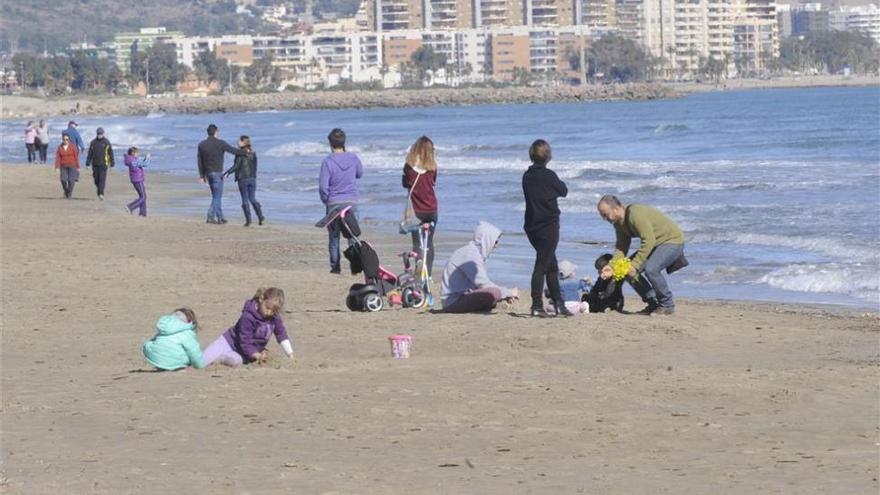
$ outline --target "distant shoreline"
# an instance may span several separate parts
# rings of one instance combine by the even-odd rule
[[[520,87],[500,88],[435,88],[415,90],[289,92],[265,94],[211,96],[207,97],[164,97],[146,98],[126,96],[85,96],[54,98],[41,98],[17,96],[2,96],[0,110],[3,118],[34,118],[55,116],[146,115],[153,113],[195,114],[264,111],[429,107],[434,106],[464,106],[494,104],[522,104],[568,102],[637,101],[676,98],[697,92],[781,88],[880,86],[880,79],[869,76],[806,76],[771,79],[742,79],[726,80],[719,84],[705,83],[637,83],[633,84],[570,86],[543,88]]]

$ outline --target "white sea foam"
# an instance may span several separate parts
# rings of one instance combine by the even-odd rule
[[[690,242],[706,243],[725,242],[733,242],[737,244],[782,247],[815,252],[839,259],[847,259],[857,262],[870,263],[876,265],[880,264],[880,254],[876,248],[868,245],[858,244],[852,240],[839,239],[828,237],[787,236],[781,235],[750,233],[741,233],[737,234],[696,234]]]
[[[857,263],[851,264],[841,264],[834,263],[821,265],[809,264],[793,264],[773,271],[761,277],[760,282],[779,289],[794,291],[818,293],[833,293],[853,295],[868,300],[878,302],[878,294],[880,294],[880,273],[875,266]]]
[[[150,112],[144,117],[147,119],[156,119],[161,118],[165,116],[165,113],[159,112]]]
[[[295,121],[289,121],[284,124],[284,127],[288,128],[297,126]]]
[[[271,157],[283,158],[288,157],[310,155],[324,155],[330,152],[327,144],[323,143],[307,141],[297,141],[275,146],[267,150],[264,154]]]

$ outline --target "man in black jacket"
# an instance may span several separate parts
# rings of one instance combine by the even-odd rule
[[[216,125],[212,124],[207,127],[208,137],[198,145],[198,168],[200,179],[203,183],[207,182],[211,190],[212,200],[207,215],[207,223],[218,224],[223,224],[227,223],[222,211],[224,153],[246,156],[249,151],[237,148],[216,137],[219,131]]]
[[[105,136],[103,128],[98,127],[96,133],[96,138],[91,141],[89,148],[85,166],[92,168],[94,182],[96,186],[98,199],[103,201],[108,167],[113,167],[115,164],[114,156],[111,144]]]

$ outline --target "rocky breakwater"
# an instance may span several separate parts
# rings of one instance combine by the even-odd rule
[[[203,97],[167,97],[145,98],[119,97],[90,97],[43,101],[31,99],[30,104],[19,109],[6,107],[6,117],[23,118],[33,115],[144,115],[152,113],[213,113],[281,110],[385,108],[493,104],[529,104],[533,103],[644,100],[679,97],[680,93],[670,87],[659,84],[622,84],[608,85],[566,86],[544,88],[522,87],[490,88],[438,88],[415,90],[290,92],[243,95],[227,95]]]

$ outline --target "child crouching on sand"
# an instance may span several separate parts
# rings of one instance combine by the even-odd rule
[[[130,180],[138,195],[138,199],[134,200],[125,207],[130,215],[135,209],[139,209],[139,216],[146,217],[147,213],[146,203],[145,180],[144,167],[148,166],[151,157],[148,153],[145,158],[139,157],[139,151],[137,147],[130,147],[127,152],[124,159],[125,165],[129,168]]]
[[[157,332],[153,338],[144,343],[142,350],[144,355],[148,362],[160,370],[171,371],[179,370],[191,366],[195,368],[204,368],[204,364],[202,351],[196,335],[198,324],[193,310],[189,308],[181,308],[168,315],[162,316],[156,324]]]
[[[624,300],[622,292],[622,287],[623,281],[615,281],[613,277],[613,270],[610,263],[613,257],[611,254],[604,254],[595,260],[595,266],[598,272],[598,279],[595,284],[587,295],[585,299],[589,306],[590,313],[601,313],[609,310],[621,312],[623,310]]]
[[[217,361],[230,367],[252,362],[262,364],[266,362],[268,355],[266,347],[272,333],[289,358],[293,359],[293,349],[281,316],[285,300],[284,291],[278,288],[259,288],[254,297],[245,302],[241,315],[237,323],[214,341],[204,352],[205,367]]]
[[[567,260],[564,260],[558,263],[560,291],[565,307],[572,313],[576,315],[589,312],[589,306],[584,297],[591,289],[590,282],[586,279],[576,279],[577,265]],[[549,290],[545,288],[545,296],[550,300]],[[551,299],[550,304],[552,308],[553,301]],[[549,312],[551,308],[544,308]]]

